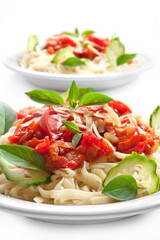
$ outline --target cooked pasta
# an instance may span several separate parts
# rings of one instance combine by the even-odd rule
[[[154,130],[149,127],[143,120],[140,115],[136,115],[132,113],[128,106],[118,101],[113,101],[103,106],[80,107],[73,111],[67,106],[56,106],[52,107],[46,106],[42,108],[31,108],[31,107],[23,109],[18,113],[20,116],[18,120],[14,123],[12,128],[4,135],[0,137],[0,145],[5,144],[14,144],[14,141],[19,141],[17,143],[22,145],[31,146],[37,136],[37,123],[43,125],[44,115],[51,119],[48,121],[54,120],[55,126],[58,122],[58,132],[55,131],[55,140],[51,142],[52,152],[49,154],[54,156],[59,147],[60,160],[64,153],[67,161],[73,163],[72,154],[75,158],[75,149],[74,151],[71,141],[62,139],[62,134],[64,139],[68,139],[69,137],[66,127],[60,122],[64,119],[71,119],[71,121],[76,123],[79,128],[86,131],[86,133],[94,134],[97,142],[103,140],[110,152],[103,152],[99,155],[94,156],[96,149],[96,145],[87,155],[88,148],[86,148],[85,157],[86,159],[81,161],[78,165],[70,167],[66,163],[60,167],[55,166],[55,159],[50,160],[48,153],[45,156],[47,169],[52,171],[51,182],[37,186],[29,187],[25,187],[15,183],[8,181],[2,172],[0,172],[0,193],[8,196],[33,202],[60,205],[86,205],[103,204],[116,202],[116,200],[102,193],[103,188],[102,184],[109,170],[116,165],[124,158],[132,152],[132,148],[120,149],[120,145],[116,145],[120,142],[123,143],[120,139],[123,130],[131,131],[133,130],[145,137],[145,141],[152,140],[152,147],[144,146],[143,150],[137,148],[137,151],[141,151],[141,154],[154,159],[157,163],[157,173],[160,178],[160,148],[158,148],[159,142],[158,138],[154,134]],[[36,127],[36,131],[32,137],[24,139],[25,133]],[[141,197],[147,195],[148,191],[144,189],[139,189],[137,197]],[[133,176],[137,181],[138,186],[142,187],[139,177],[136,171]],[[77,147],[78,154],[82,155],[82,151],[80,154],[80,147],[83,147],[84,140],[82,140],[82,144]],[[118,105],[117,110],[115,110],[115,103]],[[89,156],[93,153],[92,157]]]
[[[62,34],[52,36],[46,40],[46,44],[44,48],[40,48],[39,45],[34,48],[33,51],[26,51],[19,57],[18,61],[20,66],[31,70],[50,73],[63,74],[99,74],[126,71],[138,68],[141,64],[140,61],[136,58],[131,61],[119,65],[111,64],[110,60],[105,52],[110,42],[110,39],[104,39],[98,38],[93,35],[81,36],[72,36],[61,33]],[[63,63],[67,58],[71,57],[78,57],[82,64],[73,65],[69,66],[64,65]],[[61,51],[70,48],[71,53],[58,54]],[[122,43],[118,43],[120,48],[122,47]],[[58,56],[58,60],[53,60]]]

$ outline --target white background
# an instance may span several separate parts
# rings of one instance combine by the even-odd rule
[[[88,0],[65,0],[53,1],[46,0],[42,1],[32,0],[0,0],[0,58],[10,52],[15,52],[25,48],[28,35],[33,33],[44,39],[50,35],[64,30],[69,31],[73,31],[76,26],[82,31],[86,29],[91,29],[96,31],[105,37],[109,37],[115,32],[120,36],[128,51],[133,52],[142,52],[154,56],[156,60],[156,64],[154,68],[128,84],[105,92],[112,97],[123,101],[132,105],[137,112],[142,113],[147,117],[149,117],[154,108],[160,103],[160,72],[159,68],[160,60],[160,10],[159,1],[153,0],[133,0],[120,0],[122,1],[114,0],[111,1],[103,0],[92,1]],[[22,239],[26,240],[31,239],[77,239],[75,240],[98,239],[102,238],[109,239],[160,239],[159,233],[160,219],[160,210],[155,210],[154,212],[120,221],[104,224],[84,226],[78,226],[60,225],[45,223],[13,215],[8,213],[0,212],[0,237],[6,239]],[[31,104],[30,100],[24,95],[24,92],[36,88],[21,77],[15,73],[7,69],[0,62],[0,99],[8,103],[16,109]]]

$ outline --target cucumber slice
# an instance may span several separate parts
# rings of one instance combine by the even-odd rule
[[[150,118],[149,122],[150,120],[150,126],[154,128],[155,129],[155,133],[160,137],[160,105],[158,105],[151,115]]]
[[[44,184],[50,181],[51,173],[50,173],[46,171],[40,171],[28,169],[19,168],[16,166],[10,163],[2,157],[0,157],[0,163],[1,169],[4,174],[9,181],[19,184],[26,187],[32,186],[36,186],[42,184]]]
[[[110,63],[113,67],[117,65],[117,59],[122,55],[125,53],[125,49],[124,45],[120,42],[119,38],[115,38],[112,40],[111,41],[109,45],[106,49],[106,55]]]
[[[71,57],[75,57],[70,47],[68,47],[63,49],[62,49],[56,52],[56,53],[51,61],[51,63],[57,63],[61,61]]]
[[[156,163],[154,160],[147,158],[144,156],[133,152],[132,154],[126,157],[117,165],[109,170],[103,183],[103,187],[104,187],[114,178],[120,175],[129,175],[133,176],[135,174],[134,173],[138,171],[141,182],[144,188],[145,188],[148,190],[149,194],[151,194],[159,190],[159,178],[156,173],[157,164]]]
[[[30,52],[34,51],[36,46],[38,45],[38,37],[35,35],[31,35],[28,37],[27,46],[27,51]]]
[[[156,129],[159,129],[160,127],[160,105],[158,105],[151,115],[150,118],[150,126]]]

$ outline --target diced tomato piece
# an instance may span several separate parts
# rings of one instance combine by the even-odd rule
[[[54,50],[53,47],[48,47],[47,49],[47,53],[51,55],[54,54]]]
[[[63,135],[64,141],[71,142],[74,135],[75,134],[71,132],[67,129],[64,133]]]
[[[109,105],[112,109],[113,107],[113,110],[117,110],[115,111],[120,115],[131,113],[132,113],[131,109],[125,104],[119,101],[115,100],[108,102],[108,107]]]
[[[9,136],[8,139],[11,143],[18,143],[19,142],[19,138],[21,137],[17,136],[16,136],[12,135],[14,136]]]
[[[24,115],[20,113],[17,112],[16,115],[17,113],[17,119],[23,119],[24,117]]]
[[[94,36],[95,35],[88,35],[87,38],[89,41],[93,42],[102,47],[106,47],[105,48],[109,45],[110,42],[108,38],[104,39],[99,38]]]
[[[66,163],[66,165],[65,163],[63,167],[66,168],[72,169],[73,170],[79,166],[83,161],[84,163],[85,157],[85,156],[81,154],[80,154],[72,160]]]
[[[102,138],[101,137],[100,142],[101,146],[100,147],[99,154],[103,156],[104,154],[104,156],[108,156],[112,154],[113,152],[112,148],[111,148],[107,142]]]
[[[58,169],[63,168],[65,163],[67,162],[67,159],[63,156],[51,157],[53,156],[43,156],[45,157],[46,165],[46,169],[49,171],[54,171]]]
[[[99,147],[100,146],[100,142],[96,135],[92,132],[90,131],[89,131],[83,134],[82,142],[81,140],[82,145],[86,147],[86,149],[89,149],[92,145],[93,144],[94,144]]]
[[[133,63],[133,60],[132,60],[128,62],[128,66],[129,65]]]
[[[48,152],[50,147],[50,141],[48,136],[46,137],[45,138],[45,139],[35,147],[35,151],[36,150],[43,155],[44,154]]]
[[[137,152],[138,154],[142,154],[144,151],[146,147],[147,143],[146,141],[142,141],[144,142],[139,142],[137,146],[133,148],[131,148],[127,150],[123,151],[125,152],[123,153],[130,154],[133,152]]]

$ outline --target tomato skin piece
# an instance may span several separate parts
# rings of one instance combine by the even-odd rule
[[[135,130],[135,132],[125,140],[123,141],[118,142],[118,146],[117,147],[118,151],[123,152],[128,149],[135,147],[140,141],[140,134],[138,130],[139,129]]]
[[[18,121],[20,119],[22,119],[26,116],[22,114],[17,112],[16,115],[17,113],[17,117]]]
[[[43,155],[44,154],[48,152],[50,147],[50,141],[48,136],[46,137],[45,138],[45,139],[35,147],[35,150],[39,152],[39,153]]]
[[[73,170],[79,166],[83,161],[84,163],[85,157],[85,156],[81,154],[80,154],[72,160],[66,163],[66,165],[65,163],[63,167],[65,168],[69,168],[69,169]]]
[[[112,148],[111,148],[107,142],[102,138],[100,140],[100,145],[101,143],[100,149],[98,153],[100,154],[98,155],[104,156],[108,156],[112,154],[113,152]]]
[[[53,48],[54,47],[48,47],[47,49],[47,53],[50,55],[54,54],[55,52]]]
[[[98,147],[100,147],[100,143],[99,140],[93,132],[89,131],[85,133],[84,132],[83,137],[81,142],[83,147],[84,146],[85,146],[87,150],[93,145],[91,144],[94,144]]]
[[[95,35],[88,35],[87,38],[89,41],[93,42],[102,47],[106,47],[105,48],[109,45],[110,42],[109,39],[105,38],[107,39],[103,39],[93,36]]]
[[[137,152],[138,154],[142,154],[144,151],[146,147],[147,143],[146,141],[142,141],[144,142],[140,142],[137,144],[138,145],[133,148],[131,148],[129,149],[124,151],[124,153],[129,154],[131,154],[133,152]]]
[[[64,133],[63,135],[64,141],[69,142],[71,142],[73,138],[73,137],[75,134],[71,132],[67,129]]]
[[[121,115],[125,114],[132,113],[131,109],[125,104],[119,101],[115,100],[111,101],[108,103],[108,107],[109,106],[114,110],[115,110]]]

